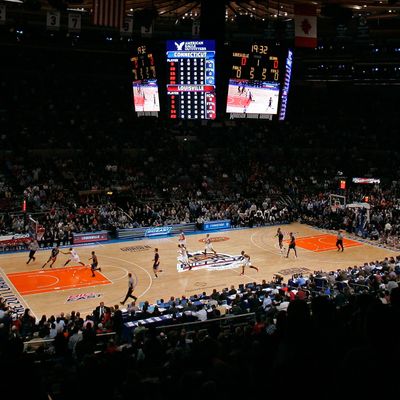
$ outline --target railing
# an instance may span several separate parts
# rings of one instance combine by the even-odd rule
[[[27,341],[24,342],[24,352],[29,353],[35,353],[39,348],[43,347],[47,349],[48,349],[52,346],[54,342],[54,338],[50,339],[40,338],[36,338],[31,340]],[[116,332],[105,332],[103,333],[98,333],[96,334],[97,344],[101,344],[102,342],[107,341],[111,338],[115,338]]]

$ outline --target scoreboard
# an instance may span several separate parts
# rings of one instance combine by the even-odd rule
[[[233,74],[232,78],[264,81],[275,82],[279,82],[280,76],[280,72],[279,68],[281,63],[281,60],[277,52],[272,49],[267,45],[252,44],[241,49],[233,51],[232,58],[232,70]]]
[[[167,91],[168,113],[170,118],[174,119],[178,118],[187,119],[215,119],[216,115],[215,70],[215,41],[211,40],[185,41],[177,41],[169,40],[167,43]]]
[[[230,80],[229,81],[226,112],[231,113],[231,118],[239,117],[242,118],[267,118],[272,119],[273,116],[278,115],[281,97],[283,82],[288,91],[289,83],[285,81],[286,76],[285,71],[287,66],[286,59],[283,49],[274,47],[267,44],[250,43],[236,46],[232,51]],[[285,108],[286,106],[287,98],[285,98]]]
[[[158,87],[155,63],[153,53],[148,49],[146,45],[139,45],[134,50],[131,59],[131,64],[133,79],[132,86],[135,111],[141,115],[151,115],[161,110],[160,109]]]

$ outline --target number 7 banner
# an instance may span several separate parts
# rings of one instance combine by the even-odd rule
[[[81,30],[81,16],[82,15],[73,13],[75,14],[70,13],[69,15],[68,13],[68,31],[71,32],[80,32]]]

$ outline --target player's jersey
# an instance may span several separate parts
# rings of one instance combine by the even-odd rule
[[[73,258],[77,258],[78,256],[75,250],[73,248],[70,253]]]
[[[154,266],[158,266],[159,262],[159,253],[157,253],[159,252],[155,253],[154,258]]]

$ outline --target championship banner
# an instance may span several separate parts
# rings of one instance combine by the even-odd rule
[[[0,24],[5,24],[6,20],[6,5],[4,4],[0,4]]]
[[[194,19],[192,25],[192,37],[195,38],[199,38],[200,36],[200,19]]]
[[[73,13],[69,13],[68,16],[68,31],[71,32],[81,32],[81,14]]]
[[[295,47],[304,47],[315,48],[317,45],[317,10],[315,5],[307,4],[294,4],[295,22]]]
[[[141,26],[141,36],[144,37],[151,37],[153,34],[153,24],[149,25],[151,26]]]
[[[125,18],[122,25],[120,29],[120,33],[121,37],[131,37],[133,33],[133,19],[131,18]]]
[[[60,12],[58,11],[48,11],[47,14],[46,25],[48,30],[59,30],[60,26]]]

